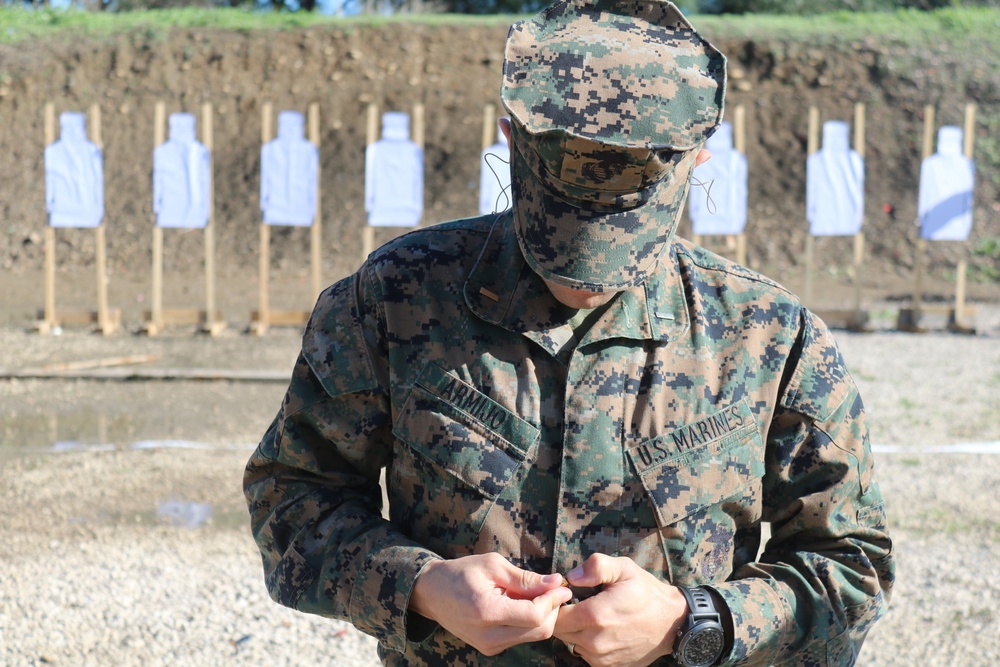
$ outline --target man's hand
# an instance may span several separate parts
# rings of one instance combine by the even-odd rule
[[[572,644],[575,653],[583,658],[593,667],[644,667],[672,651],[675,636],[682,625],[688,611],[687,603],[682,593],[675,587],[659,580],[627,558],[594,554],[566,576],[570,584],[579,587],[604,586],[600,593],[577,604],[564,607],[560,610],[554,635],[567,644]]]
[[[486,655],[495,655],[510,647],[523,643],[545,640],[552,636],[560,607],[572,597],[571,591],[562,585],[562,578],[559,574],[542,575],[517,568],[499,554],[491,553],[429,563],[417,578],[410,599],[410,610],[438,623],[453,634]]]

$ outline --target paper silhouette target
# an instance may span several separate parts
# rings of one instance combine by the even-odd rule
[[[278,114],[278,136],[262,146],[261,167],[261,207],[264,223],[271,225],[296,226],[311,226],[316,218],[317,183],[319,164],[319,153],[317,147],[304,138],[304,115],[294,111],[283,111]]]
[[[864,186],[865,174],[863,158],[849,146],[849,125],[842,121],[829,121],[823,124],[823,139],[822,148],[807,159],[807,214],[811,236],[852,236],[861,232],[864,213]]]
[[[365,206],[370,226],[415,227],[419,225],[423,206],[423,149],[409,138],[409,115],[401,112],[385,112],[382,117],[382,138],[366,148]]]
[[[939,128],[937,152],[923,160],[921,168],[918,213],[920,221],[922,238],[935,241],[965,241],[970,237],[973,221],[974,162],[963,154],[963,130],[952,125]]]
[[[211,156],[208,148],[196,140],[194,115],[189,113],[174,113],[169,116],[169,138],[154,149],[153,205],[157,226],[172,228],[205,228],[210,218],[211,168]]]
[[[706,143],[706,148],[711,152],[712,158],[694,169],[691,190],[689,197],[689,213],[692,223],[692,230],[694,235],[738,235],[744,232],[747,219],[747,161],[744,155],[734,148],[732,124],[724,121]]]
[[[103,157],[100,148],[86,138],[86,119],[84,114],[76,112],[65,112],[60,115],[60,139],[46,147],[44,153],[46,184],[46,201],[50,227],[94,228],[100,226],[104,213]]]

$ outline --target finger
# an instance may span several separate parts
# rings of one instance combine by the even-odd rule
[[[570,571],[566,576],[570,584],[579,587],[589,586],[593,587],[618,581],[622,577],[623,562],[628,560],[616,558],[601,554],[593,554],[581,565]]]
[[[548,591],[562,587],[563,577],[558,574],[550,574],[544,575],[519,568],[507,562],[496,580],[497,585],[505,588],[509,597],[516,599],[531,599]]]
[[[570,641],[577,644],[584,642],[593,635],[595,617],[600,615],[599,607],[594,606],[597,597],[573,604],[564,605],[559,608],[559,616],[556,620],[556,626],[553,632],[555,636],[564,641]]]
[[[571,601],[573,593],[568,587],[561,586],[546,591],[533,599],[534,603],[547,614],[553,612],[557,612],[565,605]]]
[[[579,643],[580,637],[588,627],[587,617],[581,612],[581,604],[567,605],[560,607],[554,630],[554,634],[565,641],[571,641],[575,643]]]
[[[554,617],[548,621],[537,626],[529,627],[495,626],[486,630],[483,636],[482,648],[487,648],[490,655],[516,645],[547,640],[553,636],[552,631],[554,624]]]
[[[541,594],[531,599],[518,599],[505,596],[498,599],[494,611],[487,620],[490,625],[525,629],[539,627],[548,627],[547,633],[551,633],[551,629],[555,624],[559,609],[568,599],[570,592],[562,587]]]

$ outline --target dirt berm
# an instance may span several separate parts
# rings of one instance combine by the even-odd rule
[[[223,289],[236,285],[219,300],[252,300],[259,248],[259,179],[262,105],[304,111],[313,102],[320,104],[324,279],[329,282],[355,269],[361,259],[366,111],[372,101],[383,110],[410,110],[418,102],[426,107],[425,224],[472,214],[476,211],[484,104],[497,104],[506,23],[494,21],[389,22],[383,25],[329,24],[291,30],[166,29],[149,27],[102,37],[71,34],[0,46],[0,265],[12,287],[0,301],[4,321],[23,321],[41,302],[44,226],[43,108],[50,101],[58,112],[100,105],[105,169],[109,287],[112,306],[142,308],[150,273],[152,237],[151,186],[154,104],[164,101],[168,110],[200,113],[203,102],[213,104],[216,244]],[[823,119],[852,120],[855,102],[866,103],[866,232],[869,256],[865,288],[882,297],[896,298],[909,290],[916,238],[915,220],[924,106],[934,105],[939,123],[962,125],[966,103],[976,103],[979,170],[972,248],[1000,238],[1000,144],[992,134],[1000,125],[1000,69],[995,45],[983,56],[969,58],[967,45],[905,43],[873,37],[851,41],[715,36],[703,30],[730,58],[729,108],[746,107],[750,183],[749,264],[795,288],[805,241],[805,171],[808,107],[818,106]],[[61,272],[60,301],[73,300],[72,290],[84,290],[82,300],[92,302],[89,267],[94,263],[94,234],[69,229],[58,233],[57,262]],[[302,282],[308,271],[309,235],[301,230],[276,227],[272,234],[272,267],[277,275]],[[168,233],[165,258],[168,286],[179,273],[186,282],[196,280],[202,265],[202,235]],[[852,249],[848,238],[818,244],[821,274],[834,283],[844,283]],[[953,244],[932,244],[929,262],[946,296],[948,272],[965,248]],[[997,282],[972,280],[971,298],[996,300]],[[974,257],[973,277],[1000,270],[997,258]]]

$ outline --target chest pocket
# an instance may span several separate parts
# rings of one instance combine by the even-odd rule
[[[628,455],[653,504],[660,527],[664,528],[715,505],[736,494],[744,487],[764,474],[763,448],[756,423],[746,403],[741,402],[694,423],[643,443],[629,450]]]
[[[428,364],[421,373],[394,424],[393,433],[398,441],[389,478],[390,518],[408,535],[443,556],[454,557],[469,554],[487,516],[502,492],[514,482],[539,438],[537,429],[472,386],[446,372],[435,364]]]
[[[628,456],[647,493],[657,519],[674,584],[693,583],[723,578],[733,565],[733,546],[741,541],[740,534],[759,523],[761,511],[761,490],[758,480],[764,476],[763,444],[757,425],[747,404],[742,402],[628,450]]]

